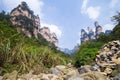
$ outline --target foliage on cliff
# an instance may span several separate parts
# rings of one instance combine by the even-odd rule
[[[38,36],[40,37],[39,40],[32,37],[33,38],[28,38],[24,37],[21,33],[18,33],[16,29],[9,23],[11,23],[10,21],[9,14],[6,14],[2,12],[0,14],[0,68],[2,72],[1,74],[8,72],[10,72],[14,70],[18,70],[20,72],[27,72],[31,70],[32,70],[36,73],[40,72],[44,72],[48,70],[47,69],[53,66],[60,64],[65,64],[70,61],[70,57],[67,55],[57,50],[46,42],[44,38],[40,35]]]

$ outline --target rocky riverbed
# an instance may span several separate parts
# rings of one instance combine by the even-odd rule
[[[66,65],[58,65],[54,67],[49,70],[49,73],[41,73],[36,75],[31,71],[27,74],[20,74],[16,71],[14,71],[10,73],[5,74],[2,76],[0,76],[0,80],[120,80],[120,41],[118,40],[110,42],[109,43],[104,45],[100,50],[96,56],[95,63],[95,65],[94,66],[86,65],[79,67],[81,68],[76,68],[70,63]]]
[[[104,73],[96,71],[92,71],[91,69],[92,67],[88,65],[89,66],[85,65],[87,66],[82,66],[79,70],[74,67],[70,64],[69,64],[65,66],[63,65],[59,65],[55,67],[50,69],[50,72],[52,72],[48,74],[42,73],[41,73],[37,75],[33,74],[32,71],[27,74],[25,74],[19,75],[17,71],[13,71],[12,73],[8,73],[0,77],[0,80],[109,80],[108,78]]]

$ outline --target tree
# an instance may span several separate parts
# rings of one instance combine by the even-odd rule
[[[112,32],[112,34],[115,40],[118,39],[120,39],[120,24],[116,25]]]
[[[116,24],[120,25],[120,12],[117,12],[117,15],[116,15],[112,17],[112,21],[115,21]]]
[[[117,15],[113,16],[112,19],[112,20],[116,22],[117,25],[113,28],[112,35],[114,39],[114,40],[119,39],[120,39],[120,35],[119,37],[120,33],[120,12],[117,12]]]

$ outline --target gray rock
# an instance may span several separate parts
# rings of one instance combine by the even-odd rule
[[[107,80],[107,75],[106,77],[105,73],[92,71],[93,72],[88,72],[80,75],[80,77],[84,79],[85,80]]]
[[[82,67],[78,69],[78,72],[81,74],[89,72],[91,72],[92,67],[88,65],[84,65],[86,66],[80,66]]]
[[[56,69],[60,70],[61,71],[65,69],[66,67],[67,66],[59,65],[55,67],[57,68]]]
[[[94,71],[100,71],[100,67],[98,65],[94,65],[93,68]]]
[[[70,77],[70,78],[66,80],[85,80],[83,78],[77,77]]]
[[[51,68],[50,71],[52,74],[59,75],[59,76],[62,75],[62,72],[55,68]]]
[[[120,73],[114,77],[113,76],[113,80],[120,80]]]

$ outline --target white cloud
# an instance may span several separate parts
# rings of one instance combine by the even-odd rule
[[[42,12],[42,8],[44,4],[42,0],[0,0],[0,4],[1,2],[2,4],[5,9],[5,11],[9,12],[16,7],[23,1],[25,1],[27,3],[31,10],[32,10],[36,13],[34,14],[37,14],[42,17],[43,16]]]
[[[105,30],[112,30],[114,27],[114,25],[107,23],[109,24],[105,24],[103,27],[103,31],[105,32]]]
[[[90,19],[94,20],[97,19],[100,14],[100,7],[88,7],[87,9],[87,13]]]
[[[99,17],[100,13],[100,7],[98,6],[92,7],[94,6],[87,7],[88,1],[89,0],[83,0],[83,2],[81,8],[81,13],[84,14],[88,15],[89,18],[93,20],[95,20]]]
[[[51,32],[56,34],[59,39],[60,36],[61,38],[62,32],[59,28],[59,26],[52,24],[43,23],[42,22],[41,27],[48,27],[49,28]]]
[[[81,8],[81,13],[85,13],[83,12],[85,11],[87,6],[88,0],[84,0]]]
[[[109,3],[110,8],[114,8],[112,7],[116,6],[117,3],[119,6],[120,0],[111,0],[110,5]]]

